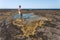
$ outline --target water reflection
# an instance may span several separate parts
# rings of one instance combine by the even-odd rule
[[[31,13],[29,13],[25,14],[27,13],[23,14],[23,16],[21,16],[25,19],[26,19],[30,18],[28,19],[33,18],[35,17],[36,19],[36,15],[34,15]],[[12,17],[15,19],[20,17],[20,15],[18,14],[16,14]]]

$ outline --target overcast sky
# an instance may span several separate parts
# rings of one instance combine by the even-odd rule
[[[23,6],[21,7],[24,8],[58,8],[59,10],[60,6],[60,0],[0,0],[0,8],[18,8],[19,5]]]

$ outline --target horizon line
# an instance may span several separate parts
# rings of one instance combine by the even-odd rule
[[[60,8],[20,8],[23,9],[60,9]],[[1,9],[20,9],[18,8],[0,8]]]

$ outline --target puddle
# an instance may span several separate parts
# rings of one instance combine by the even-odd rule
[[[38,18],[38,16],[31,13],[27,13],[23,14],[22,18],[27,19],[31,19]],[[16,19],[20,17],[20,15],[18,13],[14,15],[13,18],[14,19]]]

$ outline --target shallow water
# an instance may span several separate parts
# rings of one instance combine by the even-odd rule
[[[29,13],[27,14],[23,14],[22,18],[27,19],[33,19],[35,17],[36,18],[38,16],[31,14],[33,13]],[[12,17],[15,19],[19,18],[21,16],[18,14],[16,14]]]

